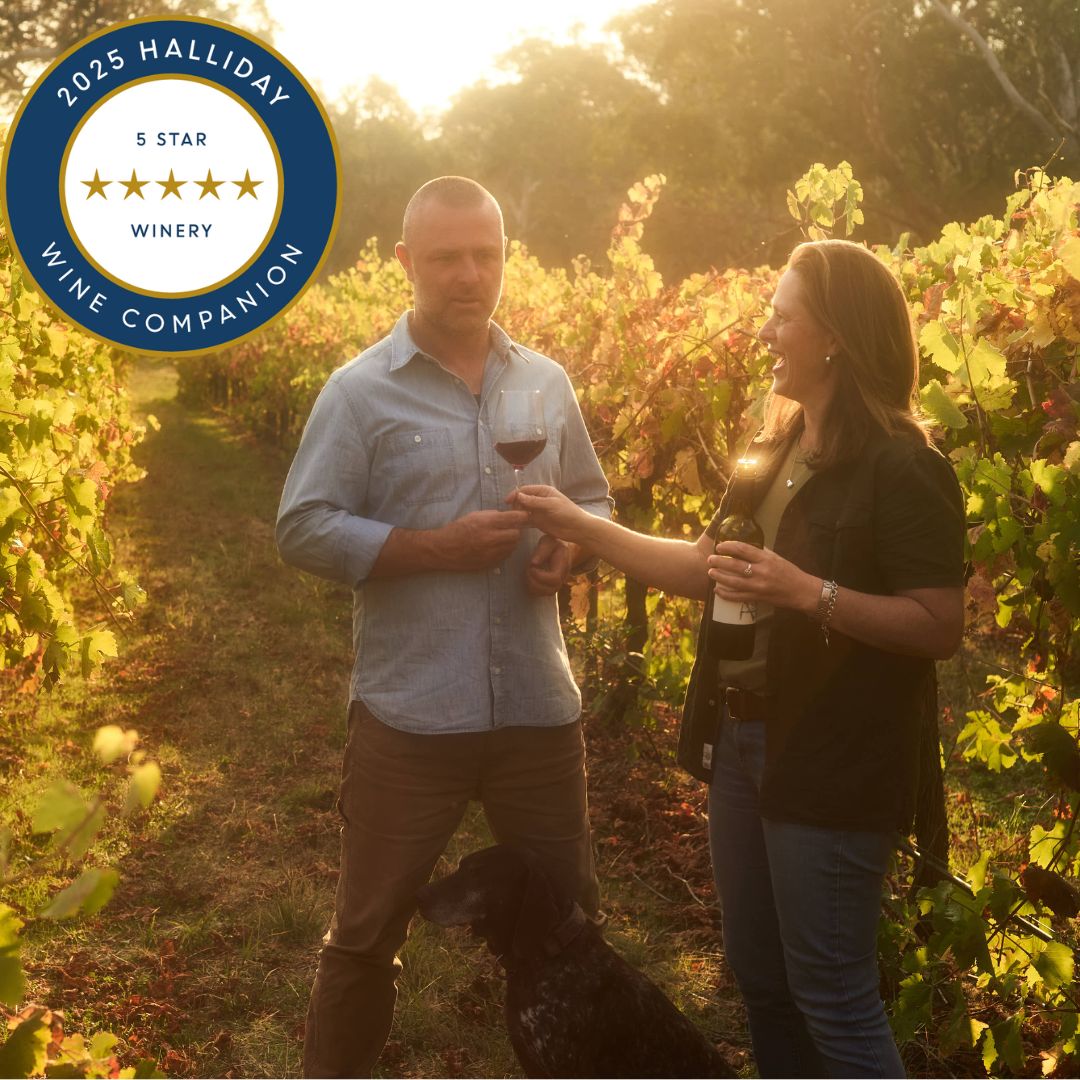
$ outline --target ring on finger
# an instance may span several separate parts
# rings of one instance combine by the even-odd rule
[[[745,568],[743,571],[744,575],[748,577],[752,576],[753,571],[752,568],[752,564],[748,561]]]

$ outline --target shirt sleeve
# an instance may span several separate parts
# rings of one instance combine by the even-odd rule
[[[909,453],[885,455],[879,465],[876,480],[875,518],[875,545],[885,585],[893,591],[918,588],[960,586],[964,584],[963,560],[965,525],[963,496],[951,465],[937,450],[930,447],[920,447]]]
[[[562,374],[564,397],[564,427],[560,454],[561,490],[565,495],[591,514],[606,519],[611,519],[614,503],[609,493],[609,487],[586,427],[575,393],[568,377],[564,370]],[[573,567],[575,573],[589,572],[600,561],[594,556]]]
[[[393,526],[363,516],[369,469],[369,455],[362,436],[362,429],[340,381],[331,377],[315,402],[286,481],[279,506],[275,536],[280,556],[287,563],[318,576],[358,587],[368,576]]]
[[[586,427],[573,389],[568,377],[563,371],[564,409],[564,427],[560,455],[561,489],[564,494],[590,513],[603,518],[610,518],[614,504],[609,495],[609,486],[599,462]]]

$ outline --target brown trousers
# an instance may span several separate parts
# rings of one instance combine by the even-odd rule
[[[548,870],[590,914],[597,914],[599,897],[588,822],[583,741],[580,722],[554,727],[514,727],[474,733],[425,735],[399,731],[376,720],[359,701],[352,702],[340,793],[340,809],[343,820],[340,873],[334,918],[320,957],[309,1005],[304,1050],[304,1074],[308,1077],[369,1077],[391,1028],[401,965],[397,957],[416,907],[415,894],[426,883],[472,798],[480,801],[496,841],[527,845],[546,861]]]

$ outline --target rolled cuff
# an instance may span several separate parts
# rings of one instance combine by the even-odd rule
[[[305,511],[287,513],[278,519],[276,534],[278,550],[284,562],[319,577],[342,582],[356,588],[367,579],[393,526],[382,522],[353,515],[341,509],[310,508]]]
[[[384,522],[358,517],[349,517],[344,524],[340,541],[340,562],[344,579],[354,588],[359,587],[369,577],[381,550],[394,527]]]

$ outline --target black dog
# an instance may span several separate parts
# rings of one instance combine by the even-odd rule
[[[455,873],[424,888],[418,895],[419,911],[429,920],[443,926],[468,925],[483,937],[507,971],[505,1011],[511,1043],[527,1077],[733,1077],[737,1075],[715,1048],[652,982],[621,959],[603,939],[599,928],[587,918],[577,903],[561,893],[529,850],[499,844],[463,858]]]

